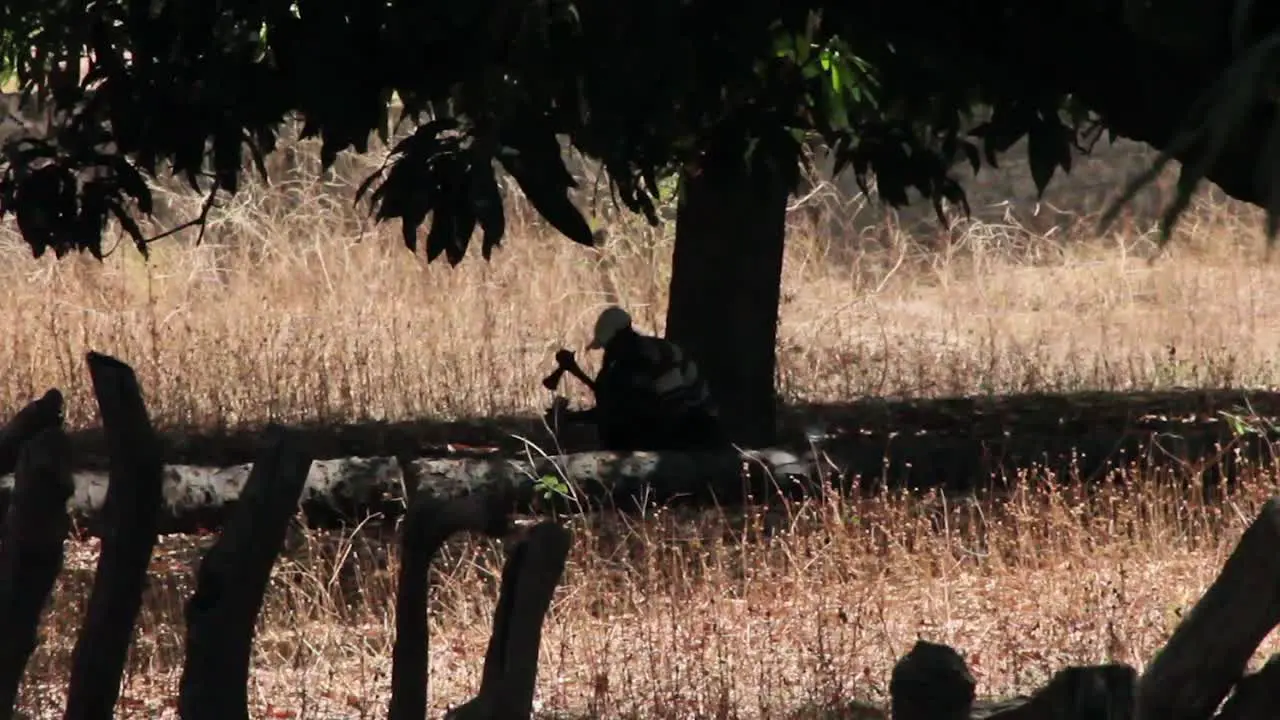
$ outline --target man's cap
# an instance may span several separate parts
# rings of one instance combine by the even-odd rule
[[[588,350],[601,349],[610,342],[618,332],[631,326],[632,320],[630,315],[623,309],[617,306],[610,306],[601,312],[594,325],[592,341],[587,346]]]

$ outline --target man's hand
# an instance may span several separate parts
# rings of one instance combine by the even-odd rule
[[[568,368],[576,366],[576,357],[574,352],[570,350],[562,348],[555,353],[555,361],[558,367],[563,368]]]

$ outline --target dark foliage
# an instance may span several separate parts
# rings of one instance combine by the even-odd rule
[[[1153,143],[1186,164],[1166,230],[1201,180],[1215,180],[1232,195],[1267,206],[1272,233],[1279,222],[1280,127],[1274,115],[1277,10],[1259,3],[1182,0],[1142,9],[1126,0],[1032,3],[986,0],[923,3],[875,1],[832,3],[753,0],[728,10],[711,2],[524,0],[297,0],[16,0],[0,6],[0,59],[17,73],[24,91],[52,103],[57,112],[49,137],[10,138],[0,168],[0,214],[13,213],[33,252],[102,251],[101,231],[113,217],[144,251],[148,241],[134,218],[152,210],[145,177],[170,171],[210,197],[236,192],[246,153],[261,174],[284,121],[299,118],[305,137],[319,137],[326,167],[344,150],[366,151],[372,135],[389,142],[393,125],[408,121],[414,131],[396,145],[386,165],[359,189],[381,219],[399,218],[411,250],[427,217],[426,255],[460,262],[478,226],[485,258],[501,242],[505,226],[494,163],[510,174],[545,220],[576,243],[593,244],[593,230],[568,197],[574,182],[562,162],[560,139],[604,163],[616,200],[656,224],[657,178],[676,169],[729,163],[795,176],[802,143],[817,139],[834,149],[839,165],[894,206],[909,202],[912,190],[942,211],[944,202],[966,206],[953,170],[965,162],[975,171],[1027,136],[1033,177],[1041,192],[1059,168],[1070,171],[1072,146],[1087,148],[1106,130]],[[77,57],[91,56],[88,73],[80,78]]]

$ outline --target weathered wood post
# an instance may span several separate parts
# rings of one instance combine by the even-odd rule
[[[1131,666],[1123,664],[1070,667],[1057,672],[1049,682],[1030,699],[1001,704],[998,711],[979,715],[987,720],[1038,720],[1042,718],[1053,718],[1057,720],[1130,720],[1133,716],[1138,673]]]
[[[1215,720],[1267,720],[1280,717],[1280,655],[1273,655],[1260,671],[1244,677],[1237,683],[1232,696],[1227,699]]]
[[[61,428],[63,424],[64,400],[62,393],[57,389],[49,389],[44,395],[28,404],[13,417],[0,432],[0,475],[13,472],[17,464],[23,444],[44,429],[53,428]]]
[[[911,650],[895,665],[891,675],[890,690],[893,720],[968,720],[974,699],[976,683],[962,656],[952,648],[946,645],[918,640]]]
[[[428,630],[427,617],[430,562],[447,539],[458,532],[469,531],[499,538],[509,531],[509,514],[514,503],[511,484],[488,485],[484,490],[453,499],[441,500],[417,489],[421,480],[405,463],[405,475],[410,504],[402,526],[401,553],[396,605],[396,636],[394,641],[391,692],[388,716],[390,720],[422,720],[426,717],[428,679]]]
[[[1265,503],[1256,519],[1245,531],[1218,577],[1174,632],[1165,646],[1146,668],[1139,685],[1136,717],[1140,720],[1204,720],[1211,717],[1246,669],[1248,661],[1262,641],[1280,621],[1280,503],[1280,497],[1273,497]]]
[[[69,440],[61,426],[62,398],[58,391],[52,390],[43,397],[24,408],[0,434],[0,447],[10,443],[22,446],[17,462],[14,493],[3,520],[3,534],[0,538],[0,639],[0,718],[8,720],[12,715],[25,668],[38,643],[38,631],[41,615],[63,563],[64,543],[71,526],[65,503],[73,491],[68,462]],[[9,455],[7,446],[0,455]]]
[[[185,720],[248,720],[249,665],[255,626],[270,575],[311,466],[311,458],[301,448],[294,434],[277,425],[270,425],[243,491],[216,541],[200,562],[196,588],[186,607],[187,625],[186,655],[180,687],[179,714]]]
[[[531,715],[537,672],[541,634],[554,592],[562,577],[571,543],[571,534],[567,529],[552,521],[545,521],[531,528],[512,550],[504,566],[491,638],[486,654],[480,690],[474,698],[446,714],[446,720],[527,720]]]
[[[127,364],[105,355],[90,351],[87,360],[110,457],[108,487],[101,516],[106,529],[85,617],[73,650],[65,720],[105,720],[113,715],[128,649],[140,606],[146,575],[156,538],[156,528],[162,500],[163,470],[159,443],[151,424],[135,373]]]

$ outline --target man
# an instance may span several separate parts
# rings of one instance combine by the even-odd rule
[[[566,413],[564,420],[593,423],[597,427],[602,445],[607,449],[621,451],[644,450],[694,450],[715,448],[726,444],[721,433],[717,411],[705,381],[700,375],[695,362],[677,344],[662,338],[643,335],[633,329],[631,316],[620,307],[610,306],[601,313],[594,326],[592,339],[587,350],[604,350],[602,366],[594,382],[596,406],[589,410]]]

